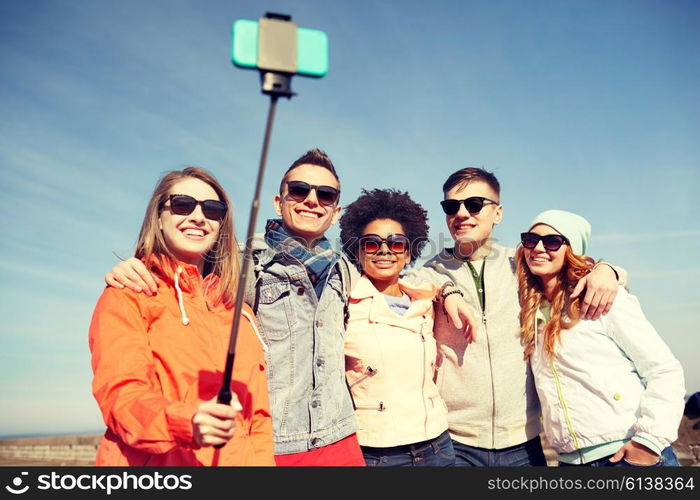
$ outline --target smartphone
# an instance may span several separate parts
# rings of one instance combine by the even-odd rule
[[[328,37],[323,31],[305,28],[297,28],[297,69],[296,74],[319,78],[327,74],[329,57],[328,46]],[[258,69],[258,21],[240,19],[233,22],[232,35],[232,61],[234,65],[243,68]]]

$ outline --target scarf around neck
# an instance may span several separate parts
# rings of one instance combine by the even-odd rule
[[[318,298],[320,297],[326,282],[327,275],[339,259],[338,253],[334,251],[327,238],[323,237],[319,240],[315,247],[311,249],[307,247],[296,238],[292,237],[285,229],[280,219],[271,219],[266,223],[265,239],[266,243],[277,252],[286,253],[301,262],[304,266]]]

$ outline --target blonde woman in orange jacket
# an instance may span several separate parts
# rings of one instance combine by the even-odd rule
[[[239,267],[230,203],[224,190],[210,173],[197,167],[189,167],[181,171],[170,171],[161,178],[148,205],[137,244],[136,255],[160,278],[158,293],[146,295],[110,287],[104,291],[95,308],[89,334],[94,375],[93,392],[102,412],[107,429],[98,449],[96,464],[112,466],[274,465],[272,431],[262,344],[259,338],[252,313],[246,306],[238,335],[232,386],[232,405],[216,404],[216,395],[221,383],[233,314],[232,307]]]

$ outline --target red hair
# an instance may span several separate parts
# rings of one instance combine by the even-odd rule
[[[579,280],[590,273],[595,263],[593,259],[587,256],[574,254],[570,246],[566,245],[565,249],[564,264],[557,278],[557,284],[550,305],[550,318],[546,325],[544,333],[544,343],[545,351],[550,358],[555,354],[556,345],[560,340],[561,330],[572,328],[580,319],[580,306],[581,296],[574,299],[569,298]],[[535,348],[535,342],[536,314],[542,302],[544,295],[542,284],[539,277],[531,273],[525,259],[525,247],[519,246],[516,255],[517,266],[516,270],[519,286],[521,337],[525,347],[525,359],[529,358]]]

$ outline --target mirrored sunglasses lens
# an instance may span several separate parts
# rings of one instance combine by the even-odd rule
[[[170,199],[171,207],[172,212],[177,215],[189,215],[194,209],[197,203],[195,199],[189,196],[175,196]]]

